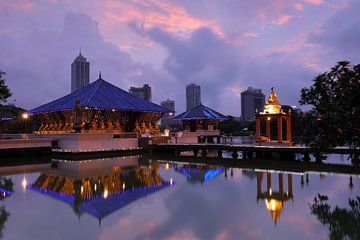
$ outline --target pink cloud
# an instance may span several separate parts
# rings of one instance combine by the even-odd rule
[[[300,11],[303,9],[303,5],[300,3],[295,3],[293,6],[295,10]]]
[[[310,4],[319,5],[325,3],[325,1],[323,0],[304,0],[305,2]]]
[[[212,21],[198,18],[189,15],[183,7],[170,3],[157,0],[147,1],[132,1],[126,2],[114,0],[106,0],[105,5],[104,3],[102,13],[99,19],[101,18],[100,24],[104,27],[105,31],[111,31],[121,24],[127,23],[134,20],[142,24],[143,28],[148,29],[154,27],[159,27],[168,32],[175,33],[181,36],[191,35],[191,32],[201,27],[207,27],[209,28],[218,35],[223,37],[224,34],[219,26]]]
[[[277,25],[281,26],[279,25],[283,25],[285,24],[291,19],[291,15],[285,14],[280,15],[277,19],[276,19],[272,21],[273,24]]]
[[[13,0],[9,1],[1,1],[1,5],[2,5],[9,9],[14,11],[29,12],[39,8],[40,7],[33,2],[34,1],[26,0]]]

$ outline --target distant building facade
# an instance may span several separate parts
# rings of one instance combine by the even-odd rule
[[[148,101],[152,101],[152,95],[151,86],[147,84],[144,84],[143,87],[130,87],[129,92],[134,95],[140,98]]]
[[[168,126],[169,127],[177,126],[178,125],[178,121],[173,120],[173,119],[175,115],[175,102],[174,100],[166,99],[168,100],[161,101],[161,107],[162,107],[171,111],[173,112],[169,113],[164,113],[161,119],[161,126],[166,127]]]
[[[74,61],[71,65],[71,92],[73,92],[89,84],[89,80],[90,64],[86,59],[80,52],[78,57],[76,57]]]
[[[258,111],[262,111],[264,107],[265,101],[265,95],[263,94],[261,89],[257,89],[250,87],[249,88],[241,93],[241,120],[244,121],[253,121],[255,120],[255,116],[256,108]]]
[[[200,86],[193,83],[186,86],[186,109],[189,110],[201,104],[201,91]]]

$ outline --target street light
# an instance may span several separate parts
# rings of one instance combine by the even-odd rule
[[[29,114],[27,113],[23,113],[22,116],[23,120],[24,118],[25,120],[29,118]]]

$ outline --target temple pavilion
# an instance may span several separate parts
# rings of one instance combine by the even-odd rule
[[[103,79],[100,74],[98,80],[70,94],[35,108],[30,111],[34,118],[38,118],[41,123],[37,133],[51,133],[56,134],[60,133],[81,132],[135,132],[143,133],[148,128],[151,132],[159,130],[157,124],[162,114],[169,111],[153,103],[139,98],[111,84]]]
[[[280,103],[275,92],[273,88],[271,88],[271,92],[262,112],[256,112],[256,141],[259,143],[282,144],[287,144],[292,145],[291,130],[291,108],[286,114],[281,107]],[[272,139],[271,134],[271,123],[276,122],[277,126],[277,139]],[[286,139],[283,138],[283,125],[284,121],[286,125]],[[263,135],[262,129],[262,125],[265,121],[265,135]]]
[[[194,142],[198,142],[198,138],[204,136],[208,136],[208,138],[213,137],[220,137],[220,132],[218,129],[218,125],[219,121],[226,120],[226,116],[204,105],[201,104],[193,108],[174,117],[174,120],[178,120],[182,121],[183,129],[182,139],[189,143]]]

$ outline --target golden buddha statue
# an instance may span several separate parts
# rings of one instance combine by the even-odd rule
[[[143,121],[141,125],[141,133],[144,133],[146,129],[146,123]]]
[[[103,119],[101,119],[100,124],[100,130],[105,130],[105,124]]]
[[[44,127],[44,124],[42,123],[39,128],[38,130],[39,132],[43,131]]]
[[[107,128],[108,130],[112,130],[113,129],[113,125],[111,120],[109,119],[108,118],[107,124]]]
[[[123,130],[121,129],[121,125],[119,119],[117,119],[115,125],[115,129],[119,131]]]
[[[98,128],[97,122],[96,119],[93,119],[92,123],[91,124],[91,130],[97,130]]]
[[[151,122],[149,122],[148,127],[149,130],[152,131],[154,130]]]
[[[60,130],[61,131],[63,127],[63,124],[61,120],[58,125],[58,130]]]
[[[268,99],[266,103],[265,102],[264,111],[260,113],[264,114],[276,114],[283,113],[281,107],[281,106],[278,100],[277,95],[272,86],[271,91],[271,92]]]

